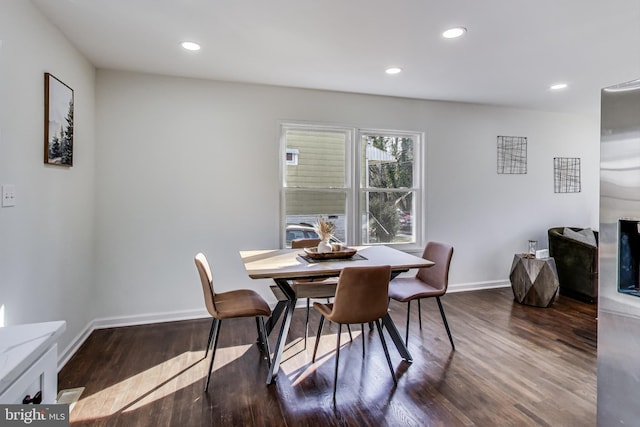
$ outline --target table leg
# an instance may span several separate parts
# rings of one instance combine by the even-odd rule
[[[413,359],[400,335],[388,312],[382,317],[382,321],[397,349],[403,359],[410,363],[414,360]]]
[[[287,297],[288,301],[285,302],[286,308],[274,352],[272,361],[267,378],[266,383],[271,384],[276,374],[278,373],[280,361],[284,350],[285,344],[296,303],[296,296],[294,291],[286,280],[274,279],[275,282]]]
[[[287,307],[288,301],[278,301],[273,311],[271,316],[268,320],[266,324],[266,329],[267,335],[270,335],[285,308]]]

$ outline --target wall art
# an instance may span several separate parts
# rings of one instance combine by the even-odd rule
[[[527,174],[527,137],[505,136],[497,136],[497,174]]]
[[[45,91],[44,134],[44,163],[69,167],[73,165],[74,105],[74,90],[49,73],[44,73]]]

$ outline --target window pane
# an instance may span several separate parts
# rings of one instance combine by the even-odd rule
[[[345,220],[346,192],[342,191],[324,191],[320,190],[314,191],[287,190],[285,193],[285,203],[287,228],[286,235],[287,246],[289,246],[291,240],[295,238],[317,238],[312,227],[316,222],[319,216],[327,217],[335,224],[335,237],[342,242],[346,243]]]
[[[363,244],[386,243],[411,243],[415,242],[414,224],[413,191],[399,192],[364,192],[361,200],[362,212],[362,222],[363,226],[362,235]]]
[[[345,168],[345,157],[347,136],[344,132],[330,131],[286,130],[286,151],[297,153],[297,164],[286,163],[285,183],[286,187],[301,188],[344,188],[346,175]]]
[[[361,177],[362,187],[367,188],[413,188],[414,142],[412,138],[406,137],[365,135],[362,138],[362,162],[363,168]]]

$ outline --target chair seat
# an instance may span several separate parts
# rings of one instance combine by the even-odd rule
[[[389,285],[389,297],[397,301],[406,302],[415,299],[440,296],[444,295],[446,291],[442,289],[437,289],[422,281],[414,277],[401,277],[392,280]]]
[[[259,294],[253,290],[244,289],[215,294],[215,302],[219,320],[225,319],[242,317],[271,316],[271,310],[269,306]]]
[[[322,315],[328,318],[329,318],[333,309],[333,304],[331,303],[322,303],[314,302],[314,308],[319,311]]]

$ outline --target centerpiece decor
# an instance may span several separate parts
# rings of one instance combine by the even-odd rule
[[[314,228],[321,240],[317,247],[317,253],[327,253],[332,252],[332,246],[330,240],[333,236],[334,231],[335,227],[334,223],[330,221],[326,218],[319,216],[315,225]]]

